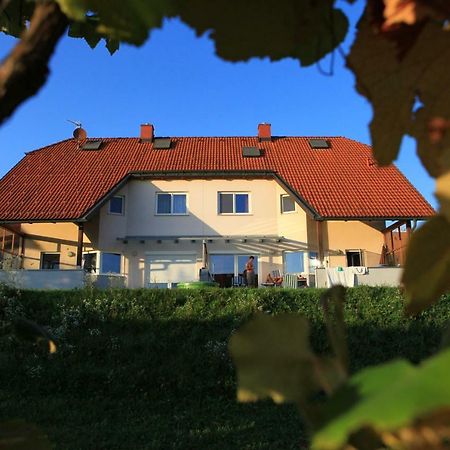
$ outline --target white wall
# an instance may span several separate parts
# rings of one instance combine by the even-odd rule
[[[0,271],[0,282],[19,288],[28,289],[67,289],[82,288],[84,285],[84,270],[13,270],[11,271]]]
[[[395,287],[400,286],[403,268],[397,267],[369,267],[366,274],[356,274],[355,281],[355,286],[359,285],[376,286],[388,286]],[[318,268],[316,271],[316,287],[321,288],[325,288],[329,287],[325,268]]]
[[[197,273],[202,264],[202,241],[198,240],[194,243],[187,241],[162,240],[159,244],[155,239],[142,241],[130,239],[127,244],[116,239],[128,236],[156,237],[201,236],[235,236],[258,235],[284,236],[290,243],[283,246],[269,242],[243,242],[219,240],[208,243],[209,253],[231,253],[254,254],[260,256],[260,281],[270,271],[277,268],[282,270],[282,249],[302,250],[306,248],[307,237],[306,214],[298,204],[295,212],[281,215],[280,196],[286,193],[274,179],[236,180],[217,179],[211,180],[132,180],[116,194],[125,196],[125,212],[123,216],[108,214],[108,204],[102,206],[99,217],[99,247],[100,251],[117,252],[124,255],[124,274],[128,276],[128,286],[133,287],[143,286],[144,282],[146,254],[150,252],[197,252]],[[156,192],[184,192],[188,195],[187,199],[189,215],[184,216],[156,216]],[[250,213],[243,215],[218,215],[218,192],[248,192],[250,196]]]

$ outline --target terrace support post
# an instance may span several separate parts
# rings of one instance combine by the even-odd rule
[[[76,262],[77,268],[82,268],[82,260],[83,242],[84,228],[84,224],[79,222],[78,227],[78,232],[77,249]]]
[[[209,269],[208,264],[208,254],[206,240],[203,240],[202,245],[202,267],[205,268]]]
[[[324,256],[323,235],[323,221],[316,221],[316,225],[318,244],[318,256],[320,264],[319,268],[320,267],[324,267]]]
[[[412,221],[408,220],[406,222],[406,232],[408,241],[409,243],[409,240],[411,232],[411,222]]]

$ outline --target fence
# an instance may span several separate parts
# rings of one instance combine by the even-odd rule
[[[364,274],[355,274],[354,286],[360,285],[375,286],[390,286],[395,287],[400,285],[403,268],[399,267],[384,267],[371,267],[367,268],[367,272]],[[316,268],[316,287],[322,288],[329,287],[326,270],[325,268]]]

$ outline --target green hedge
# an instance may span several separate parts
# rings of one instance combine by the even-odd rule
[[[39,424],[48,434],[57,449],[249,449],[298,448],[299,441],[304,438],[297,413],[291,406],[276,406],[268,402],[241,405],[235,402],[235,374],[227,353],[227,342],[231,333],[254,313],[300,312],[311,320],[311,342],[318,352],[329,351],[319,301],[321,291],[312,289],[217,289],[203,290],[23,291],[15,291],[2,287],[0,291],[0,386],[1,418],[20,417]],[[440,344],[442,332],[450,315],[450,296],[444,298],[433,308],[413,319],[402,317],[403,299],[397,289],[360,287],[348,290],[345,311],[353,370],[401,356],[416,362],[433,353]],[[29,318],[46,327],[56,337],[58,352],[52,356],[32,344],[21,342],[9,334],[11,320],[19,316]]]

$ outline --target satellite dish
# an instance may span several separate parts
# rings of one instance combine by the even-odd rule
[[[78,141],[82,141],[86,140],[87,136],[87,134],[85,130],[83,128],[79,127],[75,129],[73,133],[74,138]]]

